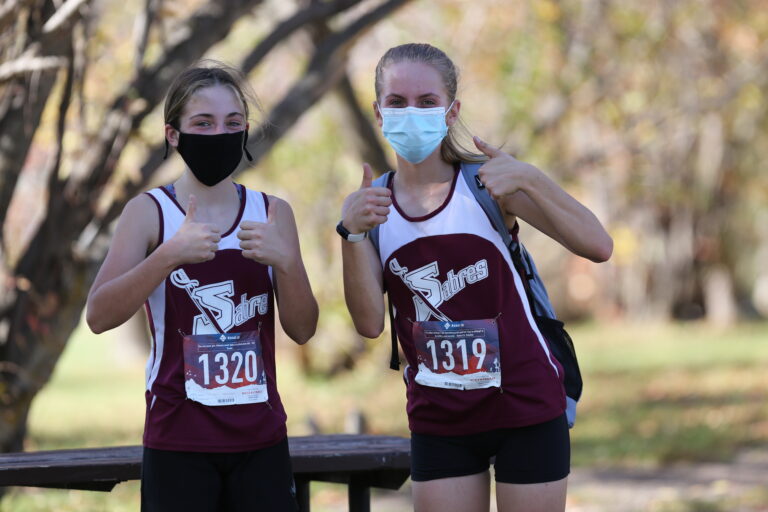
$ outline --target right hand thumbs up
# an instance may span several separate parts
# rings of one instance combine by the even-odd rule
[[[174,247],[173,251],[179,264],[192,263],[197,263],[214,259],[218,247],[218,243],[221,239],[218,228],[211,224],[196,221],[197,203],[196,197],[190,194],[185,217],[181,226],[174,236],[169,241]]]
[[[363,163],[363,175],[362,182],[360,187],[361,189],[366,188],[370,188],[372,184],[373,178],[373,171],[368,163]]]
[[[392,203],[390,190],[385,187],[372,187],[373,171],[368,163],[364,163],[362,181],[359,189],[348,196],[345,200],[342,210],[342,225],[352,233],[358,233],[370,231],[374,227],[385,222],[389,213],[389,208]]]
[[[197,203],[196,196],[192,194],[190,194],[188,201],[187,209],[184,221],[185,223],[194,222],[195,220],[195,216],[197,207]]]

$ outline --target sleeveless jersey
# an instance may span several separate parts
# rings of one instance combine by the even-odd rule
[[[236,184],[240,198],[240,208],[234,224],[223,234],[213,261],[178,266],[152,293],[146,303],[154,343],[146,366],[146,410],[144,445],[155,449],[204,452],[235,452],[259,449],[273,445],[286,437],[286,415],[276,388],[274,341],[274,293],[271,276],[271,268],[242,256],[237,232],[243,220],[267,222],[267,196]],[[187,335],[259,331],[263,363],[266,376],[268,402],[219,406],[207,406],[187,398],[185,390],[185,368],[182,339]],[[146,192],[156,203],[159,213],[159,227],[158,245],[173,237],[184,222],[185,212],[167,188],[157,188]],[[181,287],[179,276],[183,276],[187,286]],[[217,370],[219,366],[212,361],[210,370]]]
[[[550,420],[562,414],[565,409],[565,396],[562,380],[562,369],[540,332],[530,310],[521,279],[500,236],[457,171],[445,202],[430,214],[418,218],[408,217],[401,209],[393,192],[393,205],[387,220],[379,229],[380,255],[386,289],[395,310],[395,328],[408,364],[405,374],[409,426],[412,432],[436,435],[462,435],[502,428],[526,426]],[[414,322],[459,321],[493,319],[498,328],[498,348],[501,372],[500,386],[480,389],[449,389],[420,384],[416,378],[424,359],[415,346]],[[462,354],[457,348],[450,362],[459,364]],[[463,356],[471,358],[473,348],[465,346]],[[392,177],[387,186],[392,189]]]

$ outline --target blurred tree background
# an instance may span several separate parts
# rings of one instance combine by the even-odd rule
[[[768,10],[763,0],[689,0],[637,2],[626,0],[503,1],[427,0],[146,0],[142,3],[107,0],[4,0],[0,9],[0,326],[0,450],[21,449],[31,401],[49,379],[81,315],[87,291],[109,243],[110,229],[128,198],[152,186],[173,180],[182,170],[179,157],[163,162],[162,99],[172,77],[202,56],[223,60],[247,72],[264,108],[251,122],[255,167],[242,169],[238,181],[288,199],[297,215],[303,252],[322,311],[317,336],[308,346],[293,350],[302,373],[316,379],[344,376],[374,345],[355,335],[343,302],[339,240],[334,231],[343,198],[359,185],[362,160],[384,172],[394,159],[372,123],[373,71],[378,58],[391,46],[410,41],[429,42],[445,50],[461,70],[459,97],[469,131],[542,168],[597,214],[616,240],[612,261],[598,266],[572,256],[555,243],[524,228],[523,235],[548,284],[558,314],[568,320],[648,322],[699,320],[720,327],[768,316],[768,179],[761,163],[768,136]]]

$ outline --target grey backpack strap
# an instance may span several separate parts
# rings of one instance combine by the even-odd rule
[[[388,293],[387,295],[388,309],[388,314],[390,322],[391,340],[391,353],[390,368],[394,370],[399,371],[400,366],[397,335],[395,330],[394,313],[394,307]],[[368,237],[375,249],[377,256],[381,255],[380,254],[379,235],[380,225],[376,225],[373,229],[368,232]],[[372,182],[372,187],[387,187],[390,177],[394,172],[390,171],[385,173]]]
[[[524,276],[528,282],[531,294],[530,301],[535,313],[540,316],[551,318],[556,318],[546,290],[533,261],[524,246],[512,237],[506,225],[504,217],[500,208],[496,202],[486,190],[479,178],[478,170],[484,164],[461,162],[461,173],[471,192],[486,214],[508,248],[515,264],[519,266],[525,272]]]
[[[374,247],[378,256],[380,254],[379,237],[379,231],[380,225],[376,225],[375,227],[368,232],[368,237]],[[390,171],[383,174],[373,181],[371,187],[387,187],[390,177],[395,171]]]
[[[540,328],[544,325],[556,331],[549,337],[552,350],[556,349],[560,356],[556,356],[565,369],[566,358],[569,365],[565,375],[566,403],[566,416],[569,427],[573,427],[576,416],[576,406],[582,391],[582,381],[572,342],[563,325],[556,317],[544,285],[531,256],[522,244],[515,240],[510,234],[499,206],[485,188],[478,176],[478,171],[482,164],[478,163],[461,163],[461,172],[469,188],[508,248],[514,264],[529,286],[524,286],[530,307],[537,318],[536,321]]]

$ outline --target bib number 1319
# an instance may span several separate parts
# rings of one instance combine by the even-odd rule
[[[487,354],[487,345],[484,339],[480,338],[476,338],[471,341],[468,351],[468,344],[466,339],[461,339],[457,341],[453,341],[446,339],[440,340],[439,344],[433,339],[427,341],[426,346],[430,350],[432,362],[432,371],[438,371],[441,367],[447,371],[453,371],[457,366],[457,357],[458,359],[458,366],[465,371],[470,369],[470,360],[475,370],[481,370]],[[472,355],[471,359],[467,356]]]
[[[462,390],[501,387],[501,373],[498,326],[494,318],[454,322],[428,321],[413,323],[412,332],[418,363],[418,369],[415,381],[419,384],[432,387]]]

